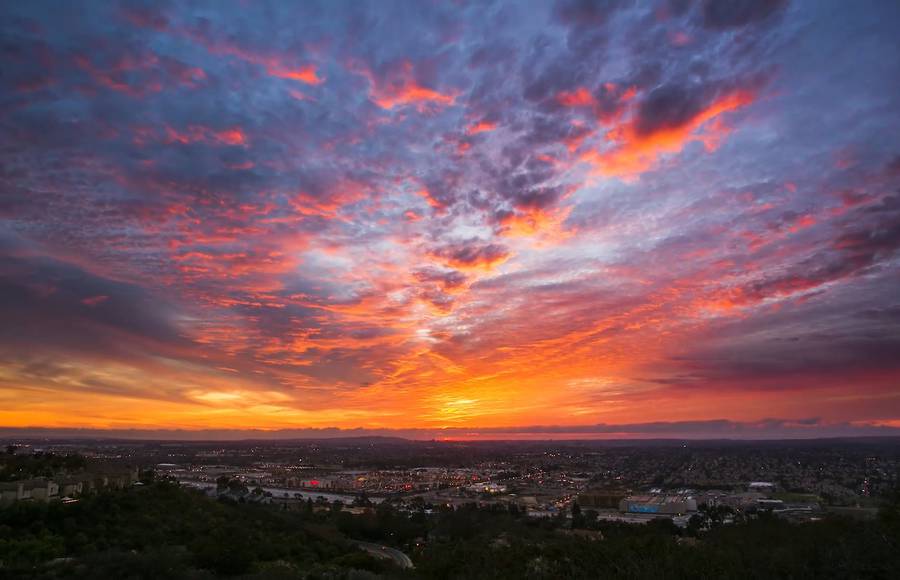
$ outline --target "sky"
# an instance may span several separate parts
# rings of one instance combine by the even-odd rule
[[[38,2],[3,2],[0,22],[0,426],[69,429],[445,434],[471,437],[786,436],[900,434],[900,2],[835,0],[442,2],[347,1],[299,2]]]

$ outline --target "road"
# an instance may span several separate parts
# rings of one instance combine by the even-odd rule
[[[412,560],[404,553],[397,549],[377,544],[360,541],[354,541],[353,543],[375,557],[390,559],[394,561],[400,568],[406,569],[410,569],[414,567]]]

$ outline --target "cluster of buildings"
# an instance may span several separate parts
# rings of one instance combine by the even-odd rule
[[[625,513],[648,514],[673,516],[689,514],[698,511],[697,501],[689,495],[683,494],[646,494],[629,496],[620,500],[619,511]]]
[[[744,490],[736,491],[709,490],[699,491],[688,489],[665,491],[659,488],[652,488],[647,493],[632,494],[622,489],[596,489],[583,492],[577,497],[580,507],[597,511],[601,519],[640,523],[661,517],[669,518],[679,525],[685,525],[690,516],[698,513],[703,505],[709,508],[727,508],[728,513],[750,514],[763,511],[794,520],[815,519],[821,514],[822,510],[817,497],[807,494],[778,494],[776,483],[758,481],[747,484]],[[730,523],[734,518],[727,516],[725,523]]]
[[[42,477],[8,482],[0,482],[0,505],[6,504],[18,501],[43,501],[60,500],[66,502],[74,500],[78,495],[106,489],[120,489],[134,484],[138,478],[137,468],[110,468],[101,471],[97,470],[51,478]]]
[[[59,442],[44,447],[53,453],[78,453],[94,459],[155,467],[157,472],[191,486],[220,493],[219,480],[235,481],[278,502],[341,501],[346,507],[363,497],[371,503],[386,501],[417,511],[474,503],[512,505],[532,517],[554,517],[569,513],[573,501],[605,518],[640,522],[662,517],[678,520],[709,512],[734,513],[736,518],[759,511],[770,511],[784,517],[815,513],[819,509],[874,510],[875,499],[896,486],[900,469],[900,450],[888,443],[853,442],[845,444],[777,442],[751,445],[731,442],[633,443],[568,442],[550,446],[545,442],[425,442],[362,438],[345,440],[211,443],[169,442]],[[23,489],[4,489],[8,498],[70,497],[82,492],[57,480],[59,491],[36,482],[23,482]],[[243,501],[267,501],[236,488],[223,493],[244,494]]]
[[[464,487],[475,493],[499,493],[506,490],[505,486],[495,482],[497,470],[486,469],[421,467],[408,469],[387,469],[353,470],[311,466],[299,464],[279,464],[268,462],[248,466],[208,465],[161,463],[156,466],[158,472],[189,484],[214,483],[218,478],[224,476],[240,481],[249,486],[263,486],[310,491],[320,490],[339,493],[379,495],[405,494]]]

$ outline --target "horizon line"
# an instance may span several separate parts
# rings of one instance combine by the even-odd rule
[[[721,419],[693,421],[578,425],[536,425],[497,427],[435,427],[391,428],[291,427],[275,429],[248,428],[84,427],[0,426],[0,437],[37,438],[79,438],[166,441],[234,441],[343,439],[366,437],[395,438],[413,441],[443,440],[448,441],[566,441],[689,440],[754,441],[865,438],[878,437],[900,437],[900,425],[871,423],[829,422],[817,418],[799,419],[768,419],[743,422]]]

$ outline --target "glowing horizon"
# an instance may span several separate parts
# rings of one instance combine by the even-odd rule
[[[883,2],[857,8],[838,2],[753,2],[561,2],[421,5],[413,12],[405,2],[99,4],[11,3],[3,6],[2,153],[0,216],[0,426],[126,430],[356,429],[431,433],[445,429],[528,437],[554,433],[534,426],[563,426],[590,437],[640,433],[638,425],[666,424],[672,433],[900,433],[900,117],[899,7]]]

